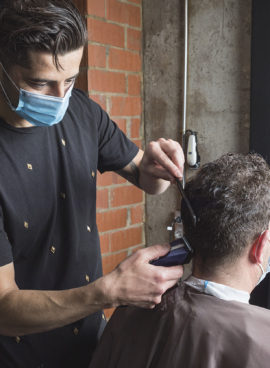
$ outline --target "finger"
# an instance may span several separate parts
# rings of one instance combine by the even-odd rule
[[[167,154],[163,150],[161,145],[165,146],[164,145],[164,139],[159,139],[159,141],[157,142],[152,142],[151,148],[152,152],[152,156],[154,160],[169,172],[172,176],[177,177],[181,177],[182,173],[179,169],[173,162]]]
[[[143,303],[139,305],[138,306],[145,309],[154,309],[158,303],[149,302],[147,303]]]
[[[164,288],[165,292],[176,285],[179,280],[170,280],[172,281],[168,281],[164,286]]]
[[[169,244],[164,244],[162,245],[156,245],[150,246],[139,251],[145,262],[148,263],[153,260],[163,256],[167,254],[170,250],[170,248],[171,248]]]
[[[162,273],[162,277],[164,282],[178,280],[182,277],[183,273],[183,266],[181,265],[173,266],[169,267],[159,266],[154,266],[153,264],[153,267],[155,267],[157,271]]]
[[[166,169],[159,165],[156,165],[152,167],[150,166],[148,170],[148,174],[153,176],[159,179],[163,179],[168,181],[172,181],[176,178],[168,172],[167,169]]]
[[[181,172],[181,177],[183,174],[183,169],[185,160],[184,155],[182,148],[179,143],[170,139],[166,140],[164,139],[160,139],[160,144],[162,149],[168,156]]]
[[[172,280],[165,283],[164,282],[163,289],[164,290],[163,294],[157,295],[159,296],[155,295],[155,297],[149,303],[148,308],[152,308],[156,305],[160,303],[162,299],[162,295],[164,295],[164,293],[173,287],[177,284],[178,280]]]

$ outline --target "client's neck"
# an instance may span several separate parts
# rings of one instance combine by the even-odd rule
[[[195,259],[194,260],[192,275],[197,278],[210,281],[228,286],[239,290],[246,291],[249,293],[253,290],[257,283],[258,278],[260,270],[256,267],[252,267],[248,265],[245,258],[239,258],[237,261],[229,263],[229,262],[214,268],[211,268],[204,264],[203,265]]]

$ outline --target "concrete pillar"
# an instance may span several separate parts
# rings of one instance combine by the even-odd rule
[[[189,59],[188,82],[187,128],[198,132],[199,142],[199,147],[202,163],[213,160],[226,152],[248,152],[249,145],[250,56],[251,0],[189,0]],[[144,0],[143,5],[144,52],[144,102],[145,132],[146,142],[160,137],[171,138],[180,141],[182,116],[183,40],[184,0]],[[173,218],[174,209],[179,208],[179,197],[175,188],[171,188],[164,194],[158,197],[146,196],[146,234],[147,244],[158,243],[168,241],[170,235],[165,228]]]

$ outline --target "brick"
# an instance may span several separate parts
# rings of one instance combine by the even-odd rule
[[[139,54],[140,53],[135,53],[130,51],[111,48],[110,50],[109,57],[109,66],[111,69],[122,70],[138,72],[141,71],[141,58]]]
[[[140,119],[131,119],[131,138],[140,138]]]
[[[135,252],[141,249],[144,249],[145,247],[145,245],[140,245],[136,247],[135,247],[130,250],[129,251],[128,255],[134,254]]]
[[[94,45],[89,44],[88,47],[88,62],[89,66],[96,67],[105,68],[106,66],[106,49],[104,46]]]
[[[127,0],[131,3],[140,4],[142,4],[142,0]]]
[[[134,186],[129,185],[125,186],[118,187],[111,189],[111,206],[114,207],[122,206],[132,204],[139,203],[143,201],[143,192],[135,186]]]
[[[105,0],[87,0],[87,13],[91,15],[95,15],[101,17],[105,17]]]
[[[109,201],[108,196],[108,189],[98,189],[97,192],[97,209],[104,209],[108,208]]]
[[[111,317],[116,308],[108,308],[110,309],[105,309],[104,312],[105,316],[107,320],[108,321]]]
[[[113,251],[117,251],[129,248],[129,247],[141,244],[142,242],[142,226],[139,227],[126,229],[126,230],[117,231],[117,232],[111,234],[111,250]]]
[[[141,149],[143,149],[142,144],[142,140],[140,139],[132,139],[132,142],[136,144],[138,148],[139,147]]]
[[[127,257],[127,253],[125,250],[124,252],[116,253],[118,254],[105,255],[102,257],[103,271],[104,274],[107,274],[115,269],[116,266]]]
[[[89,40],[103,44],[121,47],[124,47],[125,34],[124,33],[124,27],[117,25],[108,23],[104,21],[99,20],[90,18],[87,18],[87,22],[88,34]]]
[[[97,213],[97,224],[100,232],[103,232],[115,229],[121,228],[126,226],[127,222],[127,209],[123,208],[124,209],[113,210]]]
[[[117,0],[107,0],[107,18],[110,20],[121,23],[130,25],[136,27],[141,27],[141,11],[140,7],[134,6],[133,4],[129,4],[120,2]]]
[[[131,224],[134,225],[132,224],[142,223],[144,219],[144,209],[143,205],[137,205],[139,206],[135,206],[130,209]]]
[[[113,172],[108,172],[101,174],[98,171],[97,181],[97,185],[98,187],[107,186],[126,183],[126,179],[123,178],[119,175]]]
[[[126,91],[126,83],[125,74],[123,73],[112,72],[100,70],[89,70],[88,74],[88,78],[90,87],[90,89],[97,91],[110,92],[121,93],[125,93]]]
[[[127,48],[132,50],[141,51],[142,47],[142,32],[140,31],[128,28],[127,31]]]
[[[134,96],[129,97],[113,96],[111,98],[111,116],[136,116],[141,115],[142,111],[141,98],[139,97],[132,97]]]
[[[90,95],[91,99],[95,101],[97,103],[105,110],[107,109],[106,102],[106,97],[103,95],[96,95],[91,93],[91,92],[90,90]]]
[[[117,124],[117,125],[125,134],[127,133],[126,120],[127,119],[116,118],[112,120]]]
[[[102,234],[100,234],[100,242],[101,252],[102,254],[107,253],[109,253],[111,251],[110,242],[110,234],[106,233]]]
[[[128,93],[129,95],[133,95],[137,96],[141,95],[141,79],[140,75],[129,75],[128,78]]]

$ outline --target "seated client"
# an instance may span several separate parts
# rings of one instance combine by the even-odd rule
[[[203,166],[199,172],[186,185],[185,192],[197,217],[197,224],[194,229],[187,207],[182,202],[182,213],[185,236],[194,250],[192,275],[164,295],[161,303],[152,310],[146,310],[133,307],[121,307],[117,309],[108,324],[92,361],[91,368],[198,368],[232,368],[265,368],[270,366],[270,311],[249,304],[250,293],[265,276],[269,269],[270,245],[269,221],[270,217],[270,170],[265,161],[257,154],[226,154],[217,160]]]

